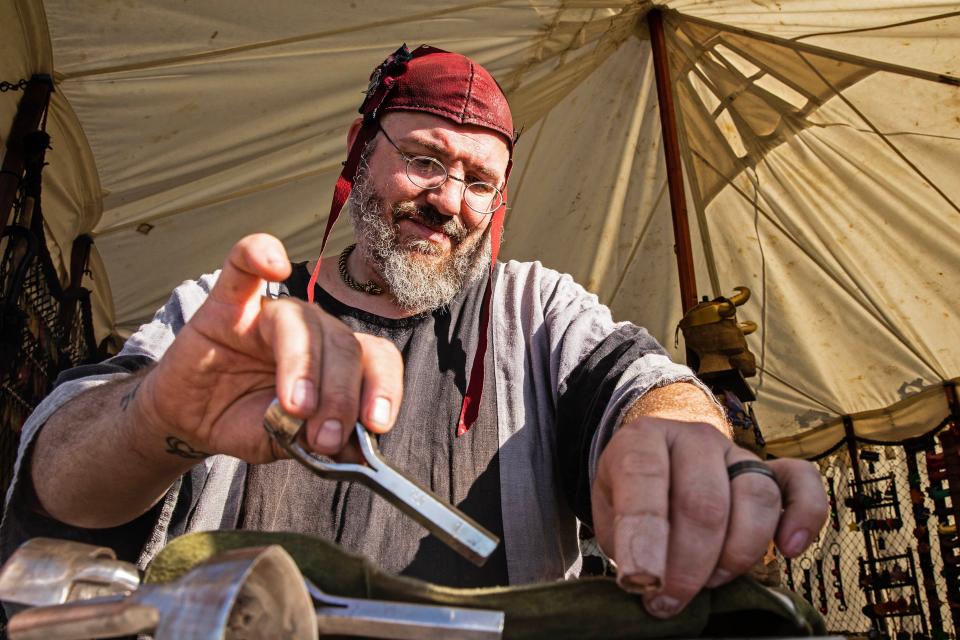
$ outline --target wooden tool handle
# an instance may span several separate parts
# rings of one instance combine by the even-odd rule
[[[16,614],[10,619],[7,630],[10,640],[83,640],[91,638],[112,638],[148,632],[156,628],[159,621],[159,612],[156,608],[131,602],[126,599],[104,599],[81,601],[57,605],[32,608]]]

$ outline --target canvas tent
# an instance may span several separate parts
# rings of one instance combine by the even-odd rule
[[[73,239],[86,232],[95,240],[88,279],[98,337],[127,335],[150,316],[177,283],[217,268],[235,239],[261,230],[280,236],[295,260],[316,254],[333,184],[345,154],[345,135],[371,68],[402,42],[425,43],[471,55],[491,69],[510,97],[521,135],[502,257],[539,260],[573,276],[611,306],[616,316],[643,324],[680,357],[673,334],[681,313],[653,66],[645,12],[662,9],[684,164],[698,292],[712,297],[746,284],[755,296],[739,314],[761,326],[748,340],[759,361],[756,412],[774,453],[815,456],[842,440],[844,415],[862,437],[889,442],[930,430],[949,413],[943,384],[960,376],[960,259],[960,85],[960,4],[939,0],[718,0],[712,1],[482,0],[460,4],[417,1],[289,2],[130,0],[1,0],[0,5],[0,79],[11,81],[47,72],[57,81],[46,126],[54,141],[44,176],[44,212],[51,255],[66,278]],[[0,123],[10,123],[16,107],[15,93],[0,97]],[[339,223],[330,248],[338,251],[349,239],[349,225]]]

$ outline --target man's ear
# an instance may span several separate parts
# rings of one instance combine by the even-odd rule
[[[363,123],[363,118],[358,116],[351,125],[348,131],[347,142],[347,154],[349,154],[358,135]]]

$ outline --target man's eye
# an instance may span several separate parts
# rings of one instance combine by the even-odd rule
[[[485,196],[492,195],[496,192],[496,188],[492,185],[488,183],[482,182],[474,182],[469,186],[470,190],[476,194]]]
[[[409,163],[410,164],[410,168],[420,173],[428,174],[441,172],[444,170],[435,159],[423,156],[412,157]]]

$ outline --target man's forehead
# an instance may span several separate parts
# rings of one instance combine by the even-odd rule
[[[389,135],[396,140],[419,146],[437,156],[455,157],[471,163],[474,169],[497,179],[503,178],[510,155],[508,146],[500,134],[480,126],[468,124],[461,125],[431,114],[394,111],[383,115],[382,124],[386,126]]]

